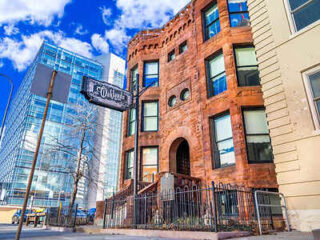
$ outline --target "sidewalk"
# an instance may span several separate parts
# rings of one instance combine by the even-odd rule
[[[302,232],[293,231],[291,232],[282,232],[270,235],[256,236],[249,237],[233,238],[236,240],[313,240],[313,238],[312,233],[308,233]]]

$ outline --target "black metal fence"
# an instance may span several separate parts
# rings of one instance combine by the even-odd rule
[[[78,205],[76,205],[71,209],[68,207],[55,207],[49,208],[47,209],[46,218],[46,224],[51,226],[68,227],[74,227],[77,225],[84,225],[88,223],[87,216],[83,214],[80,215],[78,209]]]
[[[118,199],[114,197],[105,201],[104,228],[134,228],[157,229],[189,230],[200,231],[221,231],[244,230],[252,231],[256,224],[256,217],[254,205],[254,197],[251,189],[245,189],[240,187],[220,184],[216,185],[213,182],[212,185],[201,188],[195,185],[191,187],[177,188],[171,191],[145,194]],[[135,203],[136,209],[136,216],[134,220],[133,216],[133,207]]]

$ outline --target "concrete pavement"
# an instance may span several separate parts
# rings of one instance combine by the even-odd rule
[[[85,240],[174,240],[169,238],[150,237],[134,236],[118,235],[104,234],[92,234],[76,232],[77,233],[67,232],[63,232],[48,230],[43,229],[39,227],[37,228],[23,226],[23,231],[21,235],[21,240]],[[257,236],[237,238],[234,238],[234,240],[313,240],[312,233],[290,232],[284,232],[271,235]],[[5,224],[0,224],[0,240],[13,240],[15,236],[17,225]]]
[[[23,226],[23,230],[21,236],[21,240],[79,240],[161,240],[171,240],[173,239],[159,238],[141,237],[129,236],[119,235],[93,234],[79,233],[65,232],[61,232],[49,230],[45,230],[41,228],[36,228]],[[4,224],[0,224],[0,240],[13,240],[16,233],[17,225]]]
[[[236,240],[313,240],[313,238],[312,233],[308,233],[302,232],[293,231],[291,232],[284,232],[267,235],[259,236],[245,237],[233,239]]]

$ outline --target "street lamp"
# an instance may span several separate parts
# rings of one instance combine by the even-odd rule
[[[1,141],[3,131],[4,125],[6,118],[10,103],[13,91],[13,88],[14,86],[12,81],[7,75],[3,74],[0,73],[0,78],[1,76],[6,78],[9,82],[11,86],[10,94],[8,100],[7,104],[3,118],[0,131],[0,139]]]

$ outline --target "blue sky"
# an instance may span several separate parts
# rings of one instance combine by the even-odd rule
[[[108,52],[112,52],[126,59],[126,46],[128,42],[136,33],[142,29],[151,28],[156,28],[161,26],[183,7],[187,4],[189,0],[73,0],[0,0],[0,72],[9,75],[14,83],[16,92],[28,68],[39,48],[43,40],[45,40],[85,56],[90,57],[102,54]],[[0,120],[2,118],[9,92],[9,85],[4,78],[0,78]]]

